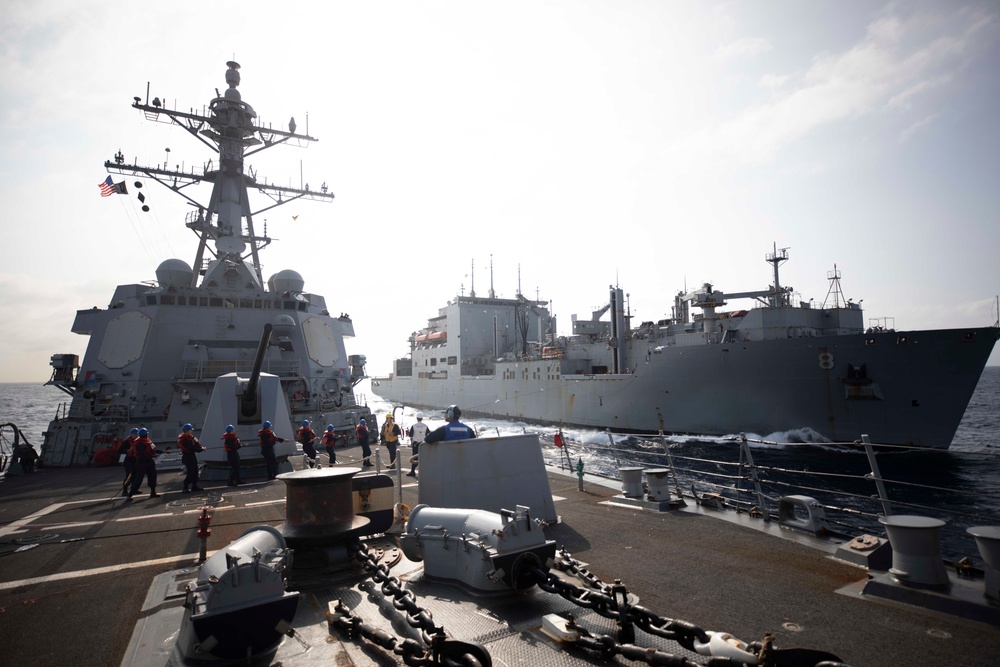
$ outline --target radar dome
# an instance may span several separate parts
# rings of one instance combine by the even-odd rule
[[[268,282],[273,291],[282,293],[286,292],[299,293],[304,290],[304,280],[298,272],[290,269],[286,269],[278,272],[271,277]]]
[[[157,268],[155,273],[158,283],[163,286],[187,287],[191,284],[193,276],[193,271],[187,263],[180,259],[173,258],[163,261]]]
[[[273,332],[280,337],[289,337],[296,326],[295,321],[290,315],[284,314],[280,314],[275,317],[272,322]]]

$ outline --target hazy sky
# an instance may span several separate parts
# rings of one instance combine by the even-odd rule
[[[775,244],[790,251],[781,282],[822,304],[836,263],[845,295],[863,303],[867,318],[892,318],[898,329],[986,326],[995,322],[1000,277],[1000,6],[995,2],[684,2],[608,0],[473,2],[219,2],[113,3],[75,0],[7,0],[0,28],[2,261],[0,265],[0,381],[45,381],[52,353],[84,353],[87,339],[69,332],[77,309],[107,306],[116,285],[153,280],[157,264],[173,256],[193,264],[197,237],[182,224],[190,206],[155,182],[144,188],[152,211],[141,213],[133,196],[99,197],[105,162],[120,149],[130,162],[192,166],[214,157],[200,142],[176,128],[147,121],[128,105],[147,88],[173,108],[201,110],[225,85],[226,60],[241,63],[241,94],[265,122],[284,128],[290,117],[320,141],[305,149],[273,148],[248,160],[260,175],[280,184],[327,184],[337,198],[332,204],[298,202],[261,214],[276,242],[262,254],[265,277],[287,267],[303,274],[307,291],[325,295],[331,313],[349,312],[357,329],[347,351],[367,355],[369,373],[384,374],[407,349],[406,337],[463,289],[485,295],[492,281],[497,295],[549,299],[565,334],[573,313],[586,314],[606,303],[609,284],[620,283],[638,320],[666,318],[676,290],[709,282],[726,292],[765,289],[772,279],[765,257]],[[211,189],[204,184],[191,193],[206,202]]]

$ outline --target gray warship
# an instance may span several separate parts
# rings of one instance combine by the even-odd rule
[[[207,443],[216,443],[227,421],[233,420],[242,438],[253,438],[263,418],[274,421],[276,433],[289,440],[275,448],[281,461],[294,452],[292,428],[305,418],[330,425],[352,438],[357,421],[373,414],[355,398],[354,388],[364,376],[365,356],[346,354],[344,338],[354,336],[354,324],[347,314],[332,315],[323,296],[306,292],[303,277],[291,268],[276,272],[264,281],[259,253],[271,243],[265,223],[263,235],[254,230],[257,214],[296,200],[333,201],[325,182],[319,190],[279,186],[259,180],[244,158],[277,145],[306,145],[316,139],[297,132],[293,117],[287,131],[262,126],[253,108],[241,99],[239,63],[229,61],[225,78],[229,88],[210,102],[205,113],[170,110],[158,98],[134,99],[132,106],[151,121],[175,124],[214,150],[217,156],[188,171],[126,163],[120,150],[105,166],[109,172],[155,180],[193,205],[184,223],[199,238],[193,266],[178,258],[164,260],[155,270],[156,282],[119,285],[107,307],[78,311],[71,331],[90,337],[82,363],[77,354],[56,354],[51,357],[52,375],[48,383],[70,395],[42,435],[41,464],[52,467],[90,465],[97,451],[110,449],[134,427],[146,427],[153,441],[170,446],[184,423],[190,423]],[[238,387],[256,383],[262,375],[281,384],[269,415],[261,415],[260,406],[212,419],[212,405],[223,399],[214,395],[218,378],[227,377]],[[208,182],[213,186],[207,205],[197,202],[187,188]],[[142,181],[111,183],[112,192],[120,197],[132,187],[142,202]],[[210,446],[200,459],[209,466],[226,460],[222,446]],[[252,211],[249,192],[258,192],[264,207]],[[244,464],[253,465],[252,454],[243,456]]]
[[[796,299],[792,288],[780,284],[779,266],[788,260],[788,249],[774,247],[765,260],[773,266],[773,284],[763,290],[726,293],[710,284],[676,294],[671,318],[634,324],[621,287],[611,286],[607,304],[584,319],[573,316],[571,336],[557,336],[556,320],[545,301],[527,299],[519,290],[515,298],[496,298],[492,286],[485,298],[472,293],[455,297],[409,339],[410,353],[395,361],[392,375],[373,379],[373,391],[386,400],[420,408],[460,403],[467,414],[530,422],[612,430],[624,433],[674,433],[709,435],[796,433],[808,441],[853,443],[863,435],[880,444],[947,450],[999,335],[1000,326],[938,330],[895,330],[888,319],[866,326],[861,305],[843,297],[838,268],[828,273],[829,293],[821,306]],[[721,310],[734,300],[750,300],[748,308]]]

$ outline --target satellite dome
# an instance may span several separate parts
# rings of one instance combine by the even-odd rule
[[[273,332],[280,337],[289,337],[296,326],[295,321],[290,315],[284,314],[280,314],[275,317],[272,322]]]
[[[191,284],[193,276],[193,271],[187,263],[180,259],[173,258],[164,261],[157,267],[156,272],[157,282],[163,286],[168,286],[185,287]]]
[[[271,277],[268,282],[273,291],[282,293],[284,292],[299,293],[304,290],[304,280],[298,272],[290,269],[286,269],[278,272]]]

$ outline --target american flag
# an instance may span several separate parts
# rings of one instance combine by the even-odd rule
[[[100,184],[99,185],[102,197],[106,197],[115,194],[127,194],[127,190],[124,181],[117,184],[113,183],[112,179],[109,175],[105,181]]]

